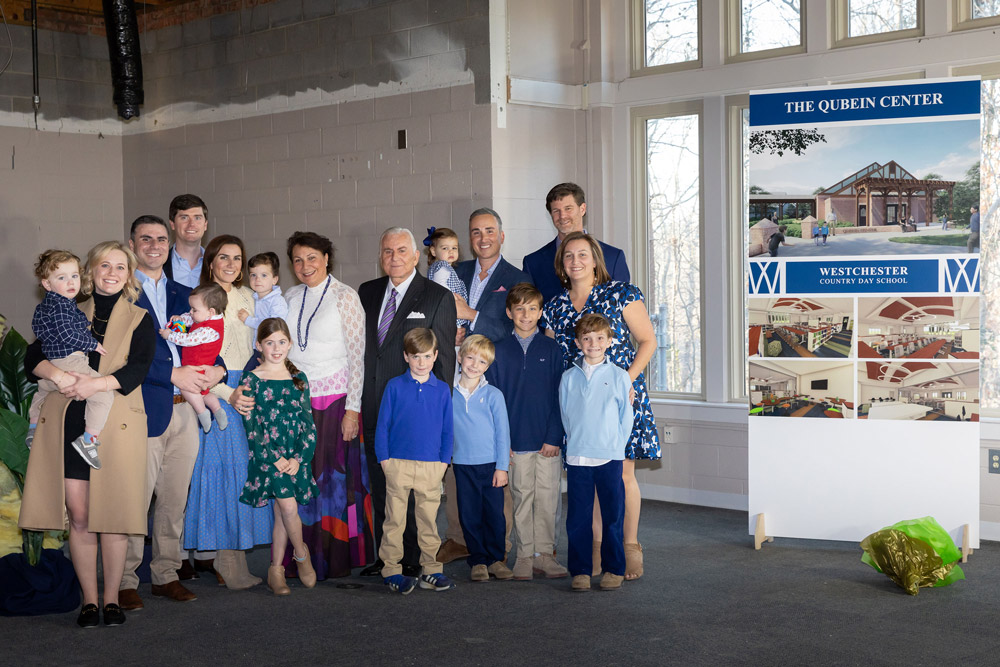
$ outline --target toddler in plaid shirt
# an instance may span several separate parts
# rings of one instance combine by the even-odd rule
[[[30,450],[42,404],[47,396],[65,385],[63,381],[69,371],[100,378],[104,376],[91,368],[88,353],[96,352],[101,355],[107,352],[90,331],[90,322],[75,302],[81,288],[80,262],[78,257],[65,250],[48,250],[40,255],[35,266],[35,274],[47,294],[34,311],[31,327],[35,335],[42,343],[42,350],[47,360],[64,372],[56,381],[40,380],[29,409],[29,431],[25,442]],[[97,451],[98,437],[106,422],[113,402],[113,391],[99,391],[86,400],[85,421],[85,432],[71,444],[92,469],[100,469],[101,463]]]

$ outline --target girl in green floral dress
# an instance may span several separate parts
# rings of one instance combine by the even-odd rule
[[[246,376],[243,392],[255,399],[255,407],[243,416],[250,452],[247,479],[239,501],[255,507],[263,507],[273,498],[274,521],[271,564],[268,573],[268,585],[277,596],[290,594],[282,564],[287,544],[291,542],[300,580],[307,588],[314,587],[317,577],[309,557],[308,548],[302,538],[302,526],[296,504],[307,504],[318,490],[310,468],[316,441],[316,432],[311,409],[307,378],[286,358],[291,344],[288,327],[281,318],[269,318],[259,324],[256,348],[261,354],[261,364]]]

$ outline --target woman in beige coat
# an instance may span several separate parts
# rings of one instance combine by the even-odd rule
[[[89,252],[83,272],[83,292],[94,296],[80,307],[92,323],[92,333],[108,352],[89,354],[90,366],[102,375],[96,378],[62,371],[44,359],[38,341],[29,346],[25,366],[30,375],[51,380],[60,386],[60,393],[51,393],[43,404],[27,468],[19,525],[22,529],[61,530],[65,527],[64,508],[68,514],[70,554],[82,589],[84,603],[77,622],[82,628],[98,625],[97,553],[100,540],[104,580],[104,623],[110,625],[123,624],[125,617],[118,605],[118,590],[124,567],[128,534],[146,534],[146,420],[140,387],[154,355],[156,330],[146,310],[134,305],[140,290],[134,275],[137,262],[132,252],[118,241],[100,243]],[[102,389],[114,392],[113,407],[99,439],[102,468],[93,471],[69,444],[83,432],[85,399]]]

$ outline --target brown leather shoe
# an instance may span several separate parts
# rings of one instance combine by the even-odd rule
[[[191,564],[189,560],[184,559],[181,566],[176,572],[179,580],[184,581],[199,578],[199,576],[196,570]]]
[[[468,557],[469,553],[466,547],[451,539],[447,539],[441,546],[436,556],[437,561],[443,564],[446,564],[462,558]]]
[[[173,581],[163,585],[159,585],[153,584],[151,588],[153,595],[165,597],[180,602],[185,602],[197,599],[195,594],[185,587],[178,581]]]
[[[139,610],[144,608],[144,604],[136,589],[121,589],[119,592],[119,605],[121,609],[129,611],[134,610]]]

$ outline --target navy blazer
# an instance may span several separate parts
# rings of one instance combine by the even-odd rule
[[[141,386],[144,404],[147,417],[148,438],[159,437],[166,429],[172,416],[173,404],[173,386],[171,382],[171,375],[174,368],[173,357],[166,340],[157,334],[155,355],[146,377]],[[168,278],[166,283],[167,297],[166,312],[168,318],[183,314],[189,310],[188,297],[191,289]],[[140,295],[136,304],[149,312],[157,330],[164,328],[166,323],[159,321],[150,300],[144,291],[140,290]]]
[[[474,327],[467,327],[469,334],[482,334],[495,343],[511,334],[513,330],[513,323],[506,313],[506,298],[511,288],[518,283],[531,281],[529,275],[518,269],[501,257],[496,268],[489,278],[476,307],[479,314]],[[458,263],[455,267],[456,274],[464,283],[471,294],[472,283],[475,276],[476,259]]]
[[[523,261],[523,270],[543,295],[543,302],[547,303],[551,299],[561,293],[564,289],[556,275],[554,264],[558,240],[554,238],[551,242],[525,257]],[[630,274],[623,251],[613,246],[598,241],[604,255],[605,264],[612,280],[623,282],[630,282]]]

